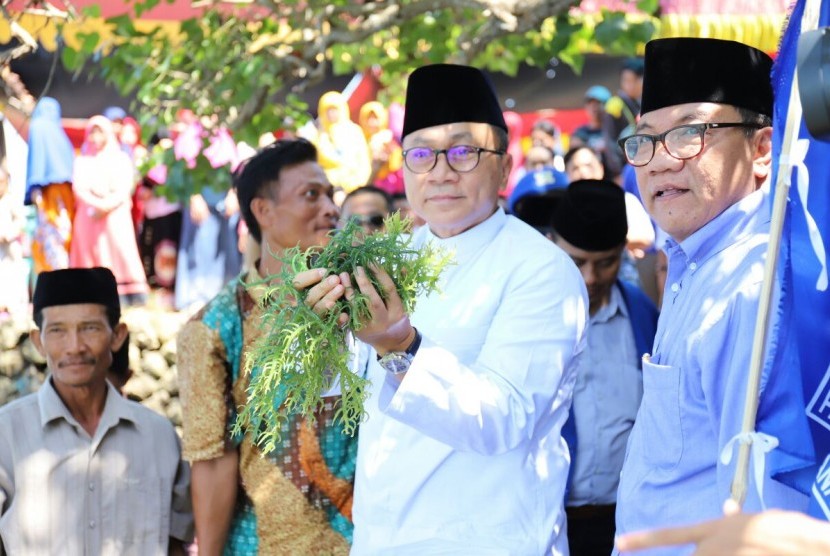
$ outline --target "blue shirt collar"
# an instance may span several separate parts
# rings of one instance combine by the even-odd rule
[[[602,323],[606,323],[618,314],[628,318],[628,310],[623,301],[621,293],[617,284],[612,284],[608,303],[598,309],[598,310],[590,319],[590,324]]]
[[[669,237],[666,241],[666,251],[670,256],[678,252],[684,256],[687,264],[695,262],[698,266],[730,245],[741,242],[745,238],[757,233],[762,227],[770,222],[771,216],[769,204],[769,190],[767,184],[765,186],[745,197],[731,206],[680,243]]]

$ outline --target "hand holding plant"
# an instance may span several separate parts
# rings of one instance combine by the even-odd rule
[[[287,415],[298,412],[311,419],[324,402],[321,395],[339,382],[340,396],[335,419],[340,420],[347,434],[353,434],[365,414],[363,406],[367,393],[368,380],[349,369],[350,354],[347,342],[348,330],[359,332],[372,318],[371,304],[384,303],[392,292],[396,293],[404,316],[412,313],[418,296],[437,291],[440,273],[450,261],[450,256],[429,245],[416,249],[408,232],[409,222],[396,214],[385,220],[386,231],[363,236],[361,228],[353,221],[335,235],[326,247],[318,253],[289,249],[281,257],[282,273],[264,278],[268,288],[261,325],[264,332],[247,358],[246,370],[250,375],[247,404],[240,410],[234,432],[254,431],[256,442],[267,451],[273,448],[280,437],[280,428]],[[310,281],[323,278],[323,274],[308,273],[313,268],[325,269],[327,277],[333,276],[341,283],[303,290]],[[371,284],[379,299],[373,299],[351,285],[360,283]],[[374,267],[378,268],[378,273],[362,271]]]

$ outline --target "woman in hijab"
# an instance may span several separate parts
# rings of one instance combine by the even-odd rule
[[[137,237],[140,233],[144,217],[144,202],[145,198],[144,193],[141,189],[141,185],[142,177],[138,171],[141,166],[148,156],[148,152],[142,141],[141,129],[138,123],[134,118],[127,116],[122,120],[120,132],[118,137],[122,150],[128,154],[132,160],[135,171],[135,182],[132,197],[132,206],[131,213]]]
[[[359,116],[359,123],[364,132],[371,156],[372,166],[372,172],[369,182],[391,194],[402,193],[404,189],[402,171],[403,160],[401,147],[395,139],[388,123],[388,111],[380,102],[372,101],[362,105]]]
[[[117,279],[119,293],[123,304],[134,305],[146,303],[148,287],[138,250],[131,215],[131,196],[134,178],[133,162],[122,150],[113,130],[112,121],[102,116],[94,116],[88,121],[82,153],[76,160],[73,184],[77,207],[74,224],[75,234],[70,252],[70,266],[75,267],[88,267],[101,266],[110,268]]]
[[[37,104],[32,114],[28,135],[28,152],[25,203],[36,207],[37,224],[32,245],[32,254],[35,273],[67,268],[69,264],[69,254],[75,208],[72,189],[74,149],[61,124],[61,109],[58,101],[50,97],[43,97]]]
[[[359,187],[369,184],[371,172],[371,163],[368,146],[361,128],[351,120],[348,106],[344,97],[339,92],[331,91],[323,94],[318,103],[318,112],[319,134],[317,144],[319,161],[332,185],[341,188],[347,193]]]

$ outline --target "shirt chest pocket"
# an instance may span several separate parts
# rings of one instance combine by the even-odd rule
[[[642,364],[644,392],[641,409],[637,416],[637,426],[641,427],[645,443],[644,458],[648,466],[665,470],[675,467],[680,461],[684,447],[680,408],[680,390],[681,370],[674,367],[652,363],[646,355]]]
[[[112,526],[119,532],[119,546],[109,554],[157,554],[166,544],[169,532],[171,485],[165,479],[157,477],[142,477],[140,478],[122,478],[116,482],[110,512],[105,511],[103,518],[113,520]]]

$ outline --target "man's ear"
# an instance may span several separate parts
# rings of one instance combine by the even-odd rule
[[[505,190],[508,184],[508,179],[512,170],[514,161],[510,153],[505,153],[503,156],[503,162],[501,166],[502,174],[501,178],[501,182],[499,190]]]
[[[35,328],[30,331],[30,338],[32,342],[39,354],[45,358],[46,357],[46,353],[42,343],[41,332],[39,328]]]
[[[269,222],[270,218],[270,212],[272,207],[272,203],[268,199],[260,197],[254,197],[250,202],[250,209],[261,230],[264,228],[263,223]]]
[[[772,161],[772,127],[766,127],[759,130],[755,135],[753,141],[754,152],[753,159],[753,168],[754,174],[758,182],[762,184],[771,175]]]
[[[128,329],[125,323],[119,322],[113,330],[113,337],[111,343],[111,351],[114,353],[118,351],[122,346],[127,337],[128,333]]]

